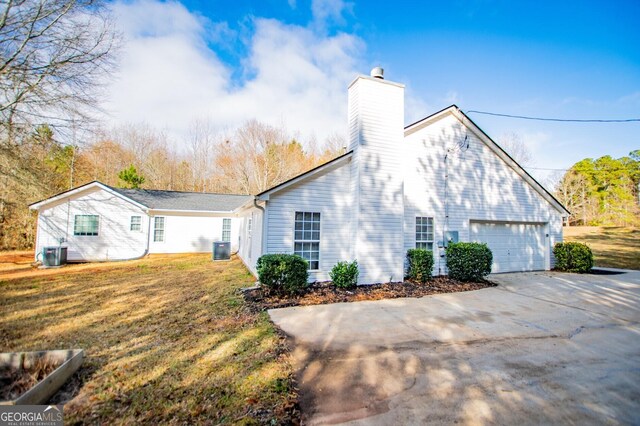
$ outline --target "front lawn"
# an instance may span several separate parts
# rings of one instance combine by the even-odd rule
[[[77,348],[85,349],[85,361],[76,380],[83,379],[79,392],[65,407],[65,424],[89,423],[118,424],[286,423],[296,419],[293,375],[284,341],[269,321],[266,313],[255,313],[247,307],[237,289],[252,285],[255,280],[237,259],[227,262],[212,262],[209,255],[165,255],[118,263],[72,265],[61,269],[31,270],[26,265],[30,259],[19,261],[14,253],[0,256],[0,352]]]
[[[635,228],[611,227],[563,227],[565,241],[572,241],[585,243],[592,249],[594,256],[595,266],[640,270],[640,230]]]

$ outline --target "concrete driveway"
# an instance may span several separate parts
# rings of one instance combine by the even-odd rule
[[[269,311],[272,320],[292,338],[294,343],[294,364],[297,369],[304,420],[310,424],[348,423],[353,424],[523,424],[558,423],[581,424],[640,424],[640,272],[629,271],[615,275],[582,275],[547,272],[496,275],[490,278],[500,286],[471,292],[430,296],[419,299],[401,299],[278,309]]]

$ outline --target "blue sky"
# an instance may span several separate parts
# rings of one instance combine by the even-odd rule
[[[320,144],[325,137],[346,131],[346,86],[357,73],[367,73],[372,66],[381,65],[388,79],[406,84],[406,118],[407,124],[455,102],[462,109],[554,118],[599,119],[640,118],[640,1],[563,1],[545,2],[497,1],[349,2],[340,0],[184,1],[180,3],[143,0],[114,2],[114,9],[127,38],[122,70],[113,88],[112,116],[115,122],[142,121],[164,129],[177,140],[187,136],[189,124],[194,118],[210,120],[216,128],[228,131],[250,117],[284,125],[304,138],[316,138]],[[498,141],[502,135],[516,132],[533,153],[532,173],[543,178],[549,173],[541,169],[566,168],[584,157],[621,156],[640,147],[640,123],[616,124],[553,123],[517,120],[470,114],[471,118]]]

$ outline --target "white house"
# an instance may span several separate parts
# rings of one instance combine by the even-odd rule
[[[32,205],[39,213],[37,249],[65,239],[71,260],[98,260],[132,258],[148,253],[209,251],[213,240],[229,238],[241,259],[255,275],[257,258],[266,253],[296,253],[308,259],[310,267],[310,281],[329,280],[328,273],[339,260],[357,260],[360,267],[359,284],[368,284],[403,280],[406,250],[416,247],[432,249],[435,257],[434,274],[446,274],[444,248],[450,240],[486,242],[494,254],[493,273],[550,269],[553,264],[552,246],[562,240],[562,218],[570,213],[454,104],[404,128],[404,85],[382,79],[382,69],[375,68],[370,76],[358,76],[348,87],[349,144],[346,154],[254,196],[242,196],[117,189],[95,182]],[[231,226],[230,234],[222,235],[224,226]]]
[[[36,242],[36,260],[43,247],[63,245],[67,247],[68,261],[99,261],[132,259],[153,253],[211,252],[213,241],[230,241],[232,251],[238,251],[238,220],[234,218],[234,211],[252,197],[248,196],[168,191],[122,189],[114,188],[98,182],[92,182],[31,205],[30,208],[38,211],[38,222]]]
[[[357,260],[360,267],[359,284],[403,280],[406,250],[417,246],[432,249],[435,257],[434,274],[445,274],[444,246],[451,240],[486,242],[494,255],[493,272],[529,271],[550,269],[553,263],[552,246],[562,240],[562,218],[570,213],[454,104],[404,128],[404,85],[382,79],[382,69],[372,70],[372,76],[359,76],[348,86],[349,146],[345,154],[321,166],[261,193],[236,211],[240,218],[240,256],[254,274],[256,261],[262,253],[296,253],[310,261],[310,281],[329,280],[328,272],[340,260]]]

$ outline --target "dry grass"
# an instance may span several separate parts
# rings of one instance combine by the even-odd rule
[[[591,248],[594,254],[595,262],[595,266],[640,270],[640,230],[635,228],[611,227],[564,227],[564,237],[565,241],[573,241],[585,243]]]
[[[197,424],[286,422],[290,420],[295,392],[292,383],[292,372],[284,343],[264,313],[251,313],[236,289],[252,284],[254,279],[237,259],[230,262],[211,262],[208,255],[166,255],[119,263],[72,265],[61,269],[27,270],[13,252],[10,256],[0,257],[0,352],[74,348],[85,349],[84,373],[90,372],[78,395],[65,406],[65,424],[90,423],[126,424],[139,423]]]

